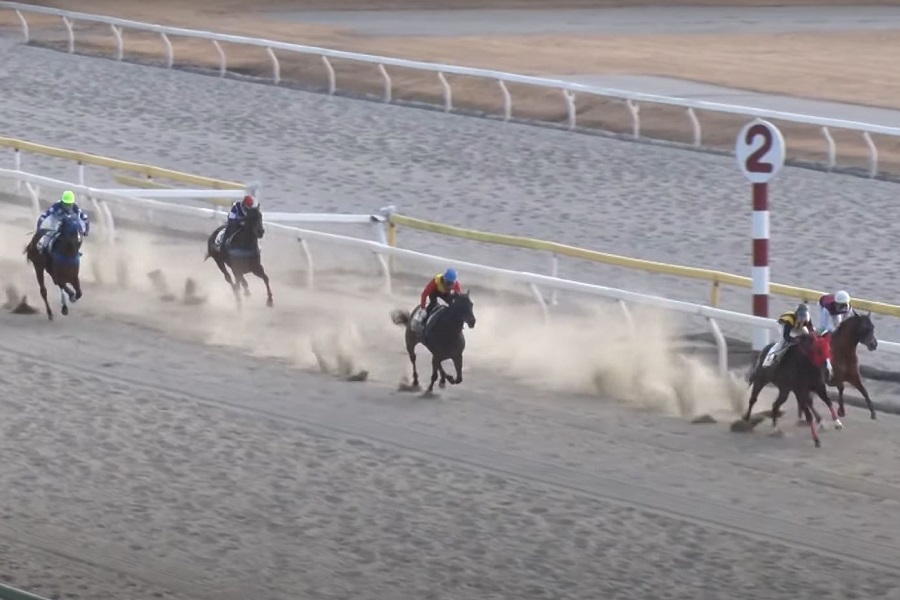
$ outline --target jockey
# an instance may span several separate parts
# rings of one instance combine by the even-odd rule
[[[75,203],[75,194],[71,191],[67,190],[62,193],[59,201],[53,204],[39,216],[36,225],[36,230],[46,229],[56,232],[62,219],[70,215],[76,215],[83,235],[88,236],[90,228],[90,223],[88,215]]]
[[[421,295],[419,308],[413,320],[413,326],[414,330],[419,331],[425,320],[433,311],[437,304],[438,297],[449,304],[451,294],[456,293],[461,293],[461,287],[457,277],[456,271],[452,268],[448,268],[443,274],[436,275],[426,286]]]
[[[840,290],[832,294],[827,294],[822,296],[818,302],[820,309],[820,316],[819,331],[823,334],[834,331],[851,311],[851,299],[849,294],[845,290]]]
[[[809,310],[807,305],[800,303],[795,311],[782,314],[776,322],[782,326],[782,337],[769,351],[762,365],[766,367],[771,365],[776,355],[784,349],[790,344],[792,344],[797,337],[814,333],[813,325],[810,319]]]
[[[248,194],[243,197],[243,199],[234,203],[229,213],[227,222],[223,237],[223,245],[237,232],[240,227],[244,225],[247,215],[247,210],[258,207],[258,205],[254,197]]]

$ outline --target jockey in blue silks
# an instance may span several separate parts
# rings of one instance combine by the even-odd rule
[[[247,210],[257,208],[258,204],[253,196],[248,194],[241,200],[234,203],[228,215],[226,227],[222,239],[223,247],[230,239],[244,224],[247,216]]]

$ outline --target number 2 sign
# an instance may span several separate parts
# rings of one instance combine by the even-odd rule
[[[739,168],[751,183],[767,183],[772,180],[784,165],[785,157],[785,144],[783,136],[777,127],[767,121],[756,119],[744,126],[737,137],[735,149],[736,157]]]

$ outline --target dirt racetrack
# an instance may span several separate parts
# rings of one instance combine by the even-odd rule
[[[253,295],[240,315],[212,264],[202,262],[203,242],[124,229],[114,252],[92,237],[85,246],[87,293],[68,318],[0,314],[0,579],[53,598],[143,598],[538,599],[899,599],[900,595],[900,460],[895,417],[850,410],[844,431],[825,430],[820,451],[793,422],[793,403],[777,438],[763,425],[750,436],[728,432],[735,389],[702,364],[675,356],[664,337],[685,323],[638,312],[638,344],[619,339],[625,327],[617,310],[567,294],[551,328],[540,327],[534,306],[518,303],[501,283],[464,274],[466,284],[478,285],[476,330],[468,331],[465,381],[430,400],[394,391],[409,367],[388,309],[413,303],[416,289],[401,285],[393,299],[382,295],[372,259],[315,246],[323,270],[314,293],[301,288],[305,275],[294,240],[267,235],[264,248],[275,291],[275,309],[263,307],[260,282],[250,279]],[[747,264],[749,216],[725,205],[746,187],[718,157],[441,115],[408,110],[22,48],[0,38],[0,85],[6,90],[0,124],[11,135],[226,177],[263,174],[267,207],[362,211],[393,200],[414,214],[460,224],[470,220],[600,248],[737,269]],[[868,294],[894,295],[890,213],[896,186],[787,168],[778,191],[787,207],[773,221],[774,272],[815,286],[848,282]],[[33,215],[5,203],[0,232],[0,274],[36,301],[36,287],[21,252]],[[533,258],[403,234],[405,243],[427,250],[538,269]],[[161,301],[145,274],[158,267],[176,289],[190,275],[210,298],[202,307]],[[630,279],[571,263],[565,272],[675,296],[695,294],[664,279]],[[851,208],[857,239],[834,243],[815,227],[796,228]],[[314,348],[333,365],[341,357],[370,374],[366,383],[321,374]],[[72,166],[26,157],[42,174],[68,176]],[[122,290],[112,284],[117,258],[128,266],[131,284]],[[725,422],[696,426],[685,417],[714,410]],[[897,328],[881,320],[889,340]]]

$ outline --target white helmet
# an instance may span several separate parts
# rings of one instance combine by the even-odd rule
[[[849,305],[851,299],[849,293],[843,290],[841,290],[836,292],[834,297],[837,304],[845,304]]]

